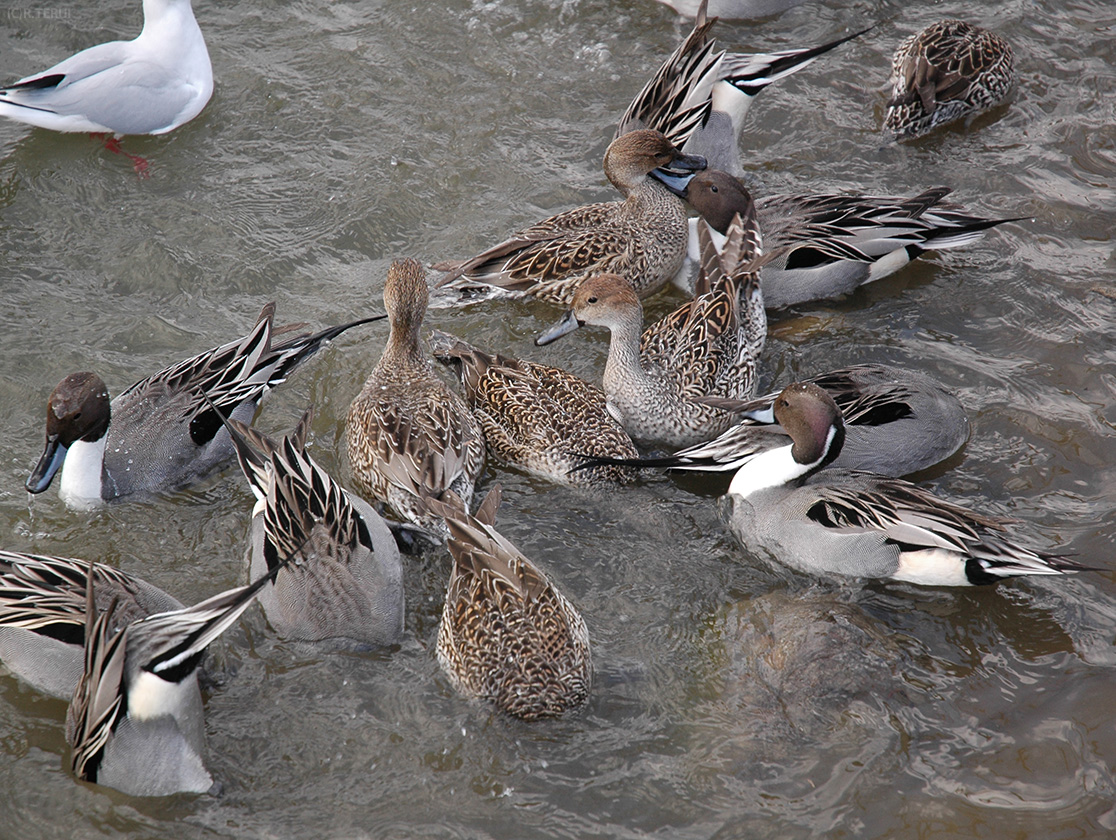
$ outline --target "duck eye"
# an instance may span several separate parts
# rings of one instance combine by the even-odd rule
[[[587,302],[592,304],[598,302],[598,300],[597,296],[590,296],[587,300]]]

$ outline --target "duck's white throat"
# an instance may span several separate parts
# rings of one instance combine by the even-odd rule
[[[758,454],[738,469],[728,489],[728,493],[745,498],[759,491],[786,484],[812,471],[825,458],[831,447],[836,431],[836,427],[830,427],[821,456],[814,462],[802,464],[794,460],[792,453],[793,445],[787,445]]]
[[[103,463],[108,434],[94,442],[76,441],[68,448],[59,477],[59,495],[69,507],[81,510],[87,510],[100,506],[103,502]]]

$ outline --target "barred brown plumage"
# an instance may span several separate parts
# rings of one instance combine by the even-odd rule
[[[437,641],[437,659],[456,689],[466,696],[487,700],[506,713],[527,720],[557,716],[582,705],[588,696],[592,675],[588,630],[579,612],[529,559],[493,528],[500,497],[499,484],[491,490],[474,517],[469,515],[457,499],[448,494],[445,503],[434,503],[450,529],[449,549],[454,560]]]
[[[888,103],[883,127],[901,139],[919,137],[939,125],[982,112],[1002,102],[1009,94],[1015,83],[1013,50],[1006,40],[996,34],[960,20],[949,19],[938,22],[903,40],[895,52],[892,63],[892,96]]]
[[[444,526],[420,502],[425,495],[437,498],[449,488],[468,501],[484,462],[485,446],[481,427],[461,398],[437,377],[423,349],[420,332],[429,294],[424,270],[416,260],[393,261],[384,287],[384,301],[391,320],[391,332],[381,358],[349,408],[346,431],[351,474],[360,492],[370,499],[385,503],[396,516],[422,526],[444,531]]]
[[[621,467],[607,466],[571,472],[587,455],[633,458],[639,455],[629,436],[607,411],[605,394],[599,388],[559,368],[479,350],[456,337],[436,330],[430,339],[435,356],[458,369],[465,397],[483,428],[489,454],[501,461],[567,484],[584,485],[628,481],[634,473]]]

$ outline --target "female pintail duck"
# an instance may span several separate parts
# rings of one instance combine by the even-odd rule
[[[856,471],[825,469],[840,453],[846,433],[841,411],[825,391],[810,383],[796,383],[783,390],[773,404],[772,415],[793,442],[758,454],[739,468],[722,503],[731,529],[747,548],[756,549],[789,566],[812,574],[833,574],[943,586],[989,584],[1011,576],[1064,574],[1085,568],[1069,560],[1026,548],[1008,539],[1008,520],[986,516],[940,499],[911,482]]]
[[[264,392],[287,379],[292,370],[327,342],[350,328],[386,317],[375,316],[316,332],[287,335],[295,326],[273,328],[274,303],[265,305],[254,328],[247,336],[176,364],[136,383],[110,402],[107,388],[99,375],[89,372],[70,374],[53,390],[47,405],[45,450],[25,485],[30,494],[44,492],[60,469],[59,495],[69,506],[83,510],[131,496],[179,489],[201,478],[235,454],[228,432],[222,425],[221,414],[249,423]],[[282,334],[284,338],[273,345],[272,338]]]
[[[926,374],[883,365],[867,364],[831,371],[805,380],[823,389],[842,411],[846,437],[841,451],[826,469],[859,470],[896,478],[925,470],[956,453],[968,439],[971,425],[957,397]],[[671,456],[620,462],[616,465],[665,468],[692,471],[723,472],[734,471],[762,452],[791,443],[787,434],[770,413],[779,391],[747,401],[704,400],[737,416],[747,411],[747,416],[713,440],[680,450]]]
[[[900,139],[919,137],[939,125],[965,117],[972,117],[1001,103],[1009,94],[1016,82],[1012,47],[998,35],[960,20],[942,20],[903,40],[893,56],[891,80],[892,93],[884,120],[884,129]]]
[[[65,736],[72,748],[71,765],[77,778],[110,787],[132,796],[162,796],[177,793],[204,793],[215,787],[206,766],[204,723],[197,671],[206,647],[238,619],[270,576],[185,608],[150,585],[104,566],[80,561],[5,553],[0,581],[0,624],[4,631],[19,629],[42,639],[81,641],[76,676],[70,663],[74,652],[44,642],[38,649],[47,655],[36,663],[31,682],[56,689],[71,686]],[[173,608],[151,613],[147,610],[166,606]]]
[[[704,158],[683,154],[658,131],[642,130],[627,133],[611,142],[604,156],[604,170],[609,180],[625,197],[623,201],[584,205],[549,218],[515,234],[507,240],[461,263],[442,263],[434,267],[447,272],[437,285],[473,291],[487,286],[507,294],[536,297],[560,305],[568,305],[582,279],[593,274],[608,271],[625,277],[642,297],[660,289],[679,270],[686,251],[687,213],[683,202],[648,174],[661,166],[688,172],[705,168]]]
[[[453,564],[437,640],[437,659],[456,689],[464,695],[489,701],[503,712],[527,720],[557,716],[582,705],[587,698],[592,676],[589,639],[585,623],[579,612],[529,559],[494,528],[495,514],[499,505],[500,487],[494,487],[472,517],[451,496],[439,507],[450,530],[449,548]]]
[[[624,458],[639,457],[628,433],[607,411],[605,394],[599,388],[563,370],[533,362],[485,352],[449,334],[435,331],[430,338],[434,357],[457,367],[466,400],[483,427],[488,452],[500,461],[566,484],[587,485],[628,481],[633,473],[620,467],[607,466],[570,472],[586,454]]]
[[[166,133],[195,118],[209,101],[213,90],[213,78],[209,56],[189,0],[143,0],[144,23],[141,33],[134,40],[108,42],[86,49],[52,67],[0,89],[0,116],[55,131],[105,133],[118,135]]]
[[[666,60],[636,96],[620,120],[614,138],[639,128],[659,130],[676,146],[687,153],[705,156],[710,167],[741,174],[742,170],[738,148],[745,117],[754,99],[765,87],[805,67],[821,55],[867,31],[863,31],[816,47],[763,54],[730,53],[717,49],[711,31],[718,18],[707,18],[707,1],[703,0],[696,12],[694,28],[685,40]]]
[[[424,268],[412,258],[394,261],[389,269],[383,294],[392,329],[383,354],[349,409],[346,428],[348,454],[354,483],[368,499],[384,503],[396,517],[445,533],[439,518],[431,515],[421,500],[427,497],[439,498],[449,488],[468,502],[484,464],[485,444],[481,427],[460,396],[439,379],[425,353],[420,335],[429,295]]]
[[[71,699],[83,671],[89,575],[94,579],[94,607],[100,614],[114,604],[112,631],[116,632],[136,620],[157,613],[180,609],[184,606],[176,599],[149,583],[112,567],[82,560],[0,551],[0,659],[10,671],[39,692],[67,701]]]
[[[237,421],[231,421],[238,460],[257,502],[252,515],[249,554],[249,579],[255,579],[273,569],[284,556],[295,558],[257,597],[270,623],[284,638],[306,641],[345,640],[362,645],[384,646],[398,643],[403,635],[404,599],[400,558],[395,539],[382,518],[362,499],[345,491],[305,450],[313,411],[307,410],[294,430],[278,443]]]
[[[612,336],[603,380],[609,409],[637,443],[682,447],[692,445],[722,433],[735,421],[731,414],[699,400],[707,396],[746,400],[754,394],[756,362],[766,340],[766,320],[758,277],[743,254],[746,237],[750,250],[758,243],[753,226],[745,236],[745,224],[739,215],[721,252],[717,253],[703,223],[703,253],[709,257],[703,263],[697,296],[642,332],[642,307],[637,295],[620,276],[604,274],[588,279],[578,291],[565,318],[536,341],[544,345],[586,323],[609,328]]]
[[[927,251],[960,247],[979,239],[988,228],[1017,219],[989,219],[971,215],[955,204],[941,203],[950,190],[938,187],[909,198],[832,194],[771,196],[754,202],[766,252],[760,272],[765,303],[769,310],[849,294],[861,285],[886,277]],[[723,232],[735,213],[752,204],[752,197],[745,184],[725,171],[707,170],[687,179],[669,178],[669,182],[715,231]],[[688,250],[690,263],[696,261],[696,234],[692,229]],[[676,281],[683,289],[693,269],[683,268]],[[696,230],[696,219],[690,221]]]

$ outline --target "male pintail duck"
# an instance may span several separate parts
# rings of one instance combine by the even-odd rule
[[[10,671],[39,692],[67,701],[71,699],[84,669],[84,653],[89,576],[92,571],[94,582],[94,606],[98,612],[104,612],[114,603],[112,631],[116,632],[136,620],[157,613],[180,609],[184,606],[178,600],[145,581],[106,565],[80,560],[0,551],[0,659]]]
[[[565,318],[536,341],[544,345],[586,323],[610,328],[611,334],[609,353],[603,379],[609,409],[637,443],[678,447],[692,445],[720,434],[735,421],[731,414],[701,401],[704,396],[746,400],[754,394],[756,362],[766,340],[766,321],[758,274],[750,270],[750,261],[743,255],[746,238],[749,252],[759,242],[753,226],[745,236],[746,223],[738,215],[724,248],[718,254],[703,223],[704,259],[697,296],[642,332],[642,307],[638,297],[622,277],[603,273],[582,283]]]
[[[604,170],[609,180],[625,197],[623,201],[584,205],[543,220],[467,261],[435,265],[438,270],[448,271],[436,285],[468,290],[487,286],[506,294],[534,297],[567,306],[584,277],[605,271],[624,276],[642,297],[652,294],[669,281],[680,268],[686,250],[687,214],[685,203],[648,174],[660,167],[689,172],[705,168],[704,158],[683,154],[658,131],[642,130],[627,133],[611,142],[604,156]]]
[[[566,484],[585,485],[629,481],[632,472],[612,465],[571,472],[584,454],[633,459],[639,455],[627,432],[607,411],[605,394],[599,388],[563,370],[533,362],[485,352],[452,335],[436,331],[430,337],[434,357],[457,367],[466,399],[483,428],[489,454],[501,461]]]
[[[235,454],[228,432],[222,425],[221,414],[249,423],[264,392],[287,379],[291,371],[328,341],[355,326],[384,318],[379,315],[312,333],[285,334],[297,327],[273,328],[274,303],[268,303],[249,335],[178,363],[132,385],[110,403],[108,389],[99,375],[89,372],[70,374],[54,389],[47,404],[45,451],[25,484],[29,493],[43,493],[61,469],[59,495],[71,507],[85,509],[131,496],[179,489],[199,479]],[[283,335],[273,346],[272,338]]]
[[[399,549],[385,521],[362,499],[345,491],[305,450],[313,411],[307,410],[294,430],[278,443],[235,420],[231,422],[238,460],[257,502],[253,510],[249,552],[249,578],[254,580],[274,568],[286,556],[294,559],[257,597],[271,625],[285,638],[305,641],[346,640],[362,645],[383,646],[399,643],[403,633],[404,597]]]
[[[909,482],[858,471],[825,469],[840,453],[846,434],[841,411],[827,393],[812,383],[795,383],[782,391],[773,405],[773,417],[793,442],[758,454],[740,466],[721,505],[730,527],[743,544],[800,571],[815,574],[833,574],[943,586],[989,584],[1011,576],[1064,574],[1085,568],[1068,559],[1028,549],[1008,538],[1008,520],[983,515],[946,501]]]
[[[585,623],[579,612],[529,559],[493,528],[501,491],[496,485],[472,517],[450,496],[439,506],[450,531],[449,547],[453,564],[437,640],[437,659],[456,689],[464,695],[489,701],[503,712],[527,720],[557,716],[582,705],[588,696],[592,675],[589,639]]]
[[[939,125],[965,117],[972,117],[1001,103],[1009,94],[1015,83],[1013,49],[1001,36],[959,20],[946,19],[902,40],[893,57],[891,78],[892,94],[884,120],[884,129],[900,139],[919,137]]]
[[[849,294],[861,285],[886,277],[927,251],[960,247],[981,238],[985,230],[1017,218],[989,219],[969,214],[956,204],[941,203],[950,190],[938,187],[909,198],[834,194],[769,196],[754,203],[766,252],[760,271],[765,305],[771,309]],[[741,181],[724,171],[707,170],[685,180],[671,177],[669,181],[713,229],[722,233],[734,214],[753,204],[751,194]],[[697,260],[696,219],[692,220],[688,252],[690,264]],[[684,267],[675,280],[683,289],[693,270]]]
[[[69,686],[71,692],[65,735],[72,748],[71,765],[76,777],[136,796],[162,796],[177,793],[204,793],[214,788],[214,781],[206,768],[204,722],[197,673],[205,648],[231,625],[249,605],[271,575],[185,608],[149,584],[99,564],[5,552],[0,567],[0,627],[9,641],[9,630],[26,631],[24,654],[37,649],[43,656],[29,673],[21,668],[17,673],[55,693]],[[75,672],[71,661],[76,654],[79,664]],[[17,658],[16,667],[31,660]]]
[[[150,615],[113,632],[115,604],[99,615],[93,605],[95,583],[89,586],[86,618],[84,672],[68,708],[65,737],[72,748],[71,765],[76,778],[110,787],[132,796],[162,796],[177,793],[206,793],[216,786],[206,767],[203,711],[196,673],[206,647],[234,623],[261,590],[284,565],[288,557],[265,576],[249,585],[231,589],[188,608]]]
[[[28,76],[0,90],[0,116],[55,131],[105,133],[117,135],[165,134],[198,116],[213,92],[213,78],[209,56],[189,0],[143,0],[144,23],[141,33],[132,41],[112,41],[86,49],[44,71]]]
[[[346,430],[348,453],[352,475],[359,491],[369,499],[386,504],[396,517],[445,533],[439,518],[430,514],[422,500],[427,497],[439,498],[449,488],[468,503],[484,463],[485,445],[481,426],[458,394],[437,377],[422,345],[421,330],[429,294],[424,268],[412,258],[394,261],[389,269],[383,295],[392,328],[383,354],[349,409]]]
[[[686,39],[666,60],[637,95],[620,120],[614,138],[639,128],[659,130],[676,146],[686,153],[704,156],[710,167],[741,174],[742,170],[738,148],[745,117],[754,99],[765,87],[805,67],[821,55],[862,34],[868,29],[816,47],[761,54],[731,53],[717,49],[711,31],[718,18],[707,18],[706,0],[696,10],[694,28]]]
[[[956,453],[968,440],[970,429],[968,418],[956,396],[927,374],[883,365],[865,364],[831,371],[805,380],[823,389],[841,409],[845,427],[845,441],[840,453],[826,469],[860,470],[891,477],[906,476],[929,468]],[[614,465],[676,469],[686,471],[733,472],[760,452],[791,443],[786,431],[776,424],[771,412],[779,391],[747,401],[708,399],[702,400],[736,414],[748,414],[715,439],[679,451],[670,456],[618,462]],[[594,465],[594,459],[586,459],[581,465]]]

